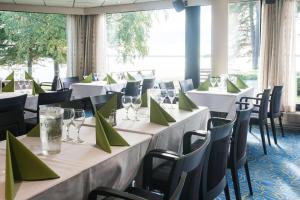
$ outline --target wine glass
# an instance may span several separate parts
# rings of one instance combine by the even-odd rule
[[[80,134],[79,134],[81,127],[84,122],[85,118],[85,113],[83,109],[75,109],[74,112],[74,116],[73,123],[77,130],[77,141],[76,139],[75,143],[80,143],[78,144],[85,142],[80,138]]]
[[[130,107],[132,102],[132,97],[130,96],[122,96],[122,104],[126,111],[126,116],[125,120],[130,120],[128,113]]]
[[[24,80],[20,79],[17,81],[20,91],[21,89],[21,93],[23,93],[23,88],[24,90],[23,86],[25,85],[24,81],[25,82]]]
[[[66,130],[67,131],[66,138],[62,141],[67,142],[72,141],[72,139],[69,134],[69,130],[70,126],[73,121],[75,113],[75,110],[72,108],[64,108],[63,121],[64,126],[65,124]]]
[[[131,105],[133,109],[135,112],[135,120],[138,121],[139,121],[138,116],[138,111],[141,106],[142,102],[141,96],[134,96],[133,98],[132,96],[132,101]]]
[[[29,80],[25,80],[25,89],[28,90],[30,86],[31,81]]]
[[[171,108],[174,109],[173,102],[176,96],[176,92],[175,89],[169,89],[168,91],[167,89],[168,96],[171,104]]]
[[[166,98],[168,97],[168,93],[166,89],[161,89],[161,97],[162,105],[164,103]]]
[[[211,76],[210,81],[212,85],[212,87],[215,87],[217,82],[217,77],[212,77]]]

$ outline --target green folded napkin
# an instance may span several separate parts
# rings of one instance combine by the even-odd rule
[[[29,73],[25,71],[25,79],[28,80],[33,80],[33,78]]]
[[[109,146],[130,146],[126,141],[105,119],[98,111],[95,117],[96,117],[96,143],[100,148],[109,153],[111,153],[111,147]]]
[[[41,87],[39,84],[37,84],[33,79],[32,84],[33,84],[32,87],[32,95],[40,94],[41,93],[45,93],[45,92]]]
[[[107,74],[105,78],[102,80],[105,81],[108,83],[106,84],[113,84],[117,83],[112,77],[111,75]]]
[[[39,124],[37,125],[31,130],[27,133],[27,136],[30,137],[40,137],[40,125]]]
[[[148,107],[148,99],[147,92],[145,92],[145,93],[141,95],[142,102],[141,107]]]
[[[237,77],[237,81],[236,86],[241,89],[245,89],[248,88],[247,84],[239,77]]]
[[[117,110],[117,95],[113,95],[98,111],[103,117],[108,118],[110,114],[113,110]]]
[[[156,123],[162,125],[167,126],[169,125],[168,122],[176,122],[176,120],[161,107],[156,101],[151,98],[150,101],[150,122]]]
[[[5,80],[12,80],[10,81],[14,80],[14,71],[6,77]]]
[[[86,77],[86,78],[81,81],[81,83],[92,83],[93,79],[93,77],[92,73],[90,74]]]
[[[127,80],[132,81],[136,81],[136,80],[131,74],[127,72]]]
[[[2,92],[14,92],[15,90],[15,83],[13,78],[7,85],[2,88]]]
[[[202,83],[200,84],[197,90],[202,91],[208,91],[210,86],[211,88],[212,86],[212,85],[209,79],[206,80]]]
[[[15,190],[14,185],[15,181],[35,181],[55,179],[60,177],[53,171],[43,162],[35,155],[25,146],[19,141],[8,131],[6,137],[6,159],[5,182],[5,196],[7,200],[13,200],[15,195]]]
[[[198,109],[198,107],[185,93],[180,90],[179,93],[179,109],[190,111],[193,111],[193,109]]]
[[[229,80],[227,79],[226,83],[227,81],[227,92],[232,93],[239,93],[240,91],[240,89],[234,84]]]

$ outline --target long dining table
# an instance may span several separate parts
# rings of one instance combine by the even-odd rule
[[[92,118],[87,118],[81,129],[80,134],[85,143],[84,144],[66,143],[62,143],[62,148],[60,153],[55,155],[45,156],[41,155],[40,139],[23,136],[18,139],[59,175],[59,179],[43,181],[24,181],[19,184],[15,199],[86,199],[90,191],[99,186],[104,186],[117,189],[125,189],[138,174],[143,158],[148,151],[155,148],[162,148],[179,152],[181,151],[182,141],[182,137],[186,131],[205,129],[207,121],[210,115],[207,107],[200,107],[192,112],[176,109],[166,109],[177,121],[166,126],[150,123],[147,113],[147,108],[141,109],[140,121],[128,120],[123,120],[125,113],[124,109],[118,110],[117,115],[117,125],[115,128],[131,146],[124,146],[126,147],[112,146],[112,153],[106,153],[95,145],[95,120]],[[5,141],[1,141],[0,146],[0,199],[4,199],[5,183],[5,161]],[[72,130],[71,134],[76,134]]]

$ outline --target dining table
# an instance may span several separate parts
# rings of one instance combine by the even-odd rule
[[[117,83],[109,84],[108,85],[106,81],[94,81],[90,83],[75,83],[71,84],[70,89],[72,89],[72,94],[71,99],[79,99],[92,96],[105,95],[107,91],[110,91],[119,92],[125,87],[127,82],[122,80],[123,81],[118,81]]]
[[[188,91],[187,90],[187,94],[196,105],[208,107],[210,111],[226,113],[228,119],[232,119],[235,117],[236,109],[236,102],[240,100],[243,97],[253,97],[254,93],[254,89],[253,87],[249,87],[245,89],[241,89],[240,92],[236,93],[231,93],[221,89],[217,88],[210,88],[210,90],[206,91],[200,91],[196,89]]]

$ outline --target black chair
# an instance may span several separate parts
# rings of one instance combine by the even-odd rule
[[[211,133],[211,149],[208,160],[206,162],[203,169],[202,180],[200,190],[200,199],[206,200],[210,200],[215,198],[220,195],[224,189],[226,199],[229,200],[230,198],[229,189],[226,176],[228,156],[228,152],[230,144],[230,141],[232,130],[235,120],[229,120],[222,118],[211,118],[208,122],[208,129]]]
[[[169,81],[171,82],[160,82],[159,85],[160,89],[175,89],[175,87],[173,81]]]
[[[95,115],[97,111],[98,110],[104,105],[105,105],[107,101],[108,101],[115,95],[117,95],[117,109],[121,109],[122,108],[122,104],[120,103],[122,95],[121,93],[115,93],[111,94],[108,94],[104,95],[94,96],[90,97],[90,103],[91,101],[93,115]]]
[[[6,138],[6,131],[8,130],[15,136],[19,136],[25,134],[24,113],[24,107],[26,100],[27,96],[26,94],[20,96],[9,98],[0,99],[0,141],[5,140]]]
[[[270,101],[269,111],[267,115],[270,120],[271,124],[272,131],[274,140],[274,143],[277,144],[277,137],[276,132],[275,119],[278,118],[281,131],[282,137],[284,137],[284,131],[282,121],[282,117],[283,115],[281,111],[281,101],[283,86],[274,86],[271,96]],[[256,96],[259,97],[263,94],[261,93]]]
[[[44,82],[40,83],[41,88],[42,87],[45,87],[50,88],[48,89],[47,90],[51,89],[49,90],[51,91],[58,91],[62,89],[63,88],[62,83],[59,77],[60,76],[54,76],[53,81],[51,82]]]
[[[242,97],[240,100],[240,102],[247,102],[250,100],[255,100],[255,101],[260,104],[252,104],[259,110],[256,112],[252,112],[250,119],[250,133],[252,129],[252,125],[254,125],[254,124],[259,126],[262,142],[264,152],[265,156],[267,154],[266,143],[265,145],[264,126],[266,129],[267,135],[269,144],[270,146],[270,140],[268,127],[267,122],[267,117],[269,102],[270,93],[270,89],[265,89],[263,93],[261,98],[255,97]]]
[[[126,85],[126,86],[123,91],[124,93],[124,95],[129,96],[136,96],[140,95],[140,85],[141,81],[128,81]]]
[[[63,78],[61,79],[62,85],[64,89],[70,89],[70,86],[75,83],[79,83],[80,81],[79,77],[77,76],[73,77],[69,77]]]
[[[189,79],[185,80],[179,81],[180,87],[183,92],[186,92],[194,89],[194,87],[192,79]]]
[[[239,183],[238,170],[243,167],[244,167],[246,174],[247,179],[250,193],[250,195],[253,195],[248,165],[246,148],[247,150],[247,138],[251,113],[253,109],[253,106],[248,106],[247,104],[243,106],[240,107],[245,107],[245,109],[241,109],[236,111],[236,120],[234,125],[233,132],[231,140],[230,151],[227,167],[231,170],[232,178],[234,186],[235,194],[237,200],[241,200],[241,197]]]
[[[152,89],[154,87],[155,83],[155,78],[151,78],[153,79],[143,79],[142,89],[142,93],[143,95],[146,91],[147,92],[148,89]]]
[[[39,106],[42,105],[46,105],[58,103],[66,102],[70,101],[72,90],[64,90],[66,91],[48,92],[44,93],[40,93],[38,97],[38,103],[37,108],[36,110],[25,108],[25,110],[29,112],[36,113],[37,115],[37,117],[26,119],[25,122],[27,131],[31,129],[36,126],[39,122],[39,116],[38,118],[39,112]]]
[[[104,187],[100,187],[90,193],[88,199],[91,200],[96,200],[98,195],[99,196],[109,197],[104,199],[110,199],[110,197],[115,197],[114,199],[116,198],[120,200],[122,199],[127,200],[154,200],[161,199],[156,196],[145,198],[125,192],[115,190]],[[170,200],[179,200],[180,196],[181,196],[182,190],[184,186],[187,174],[186,172],[183,172],[178,183],[176,188],[174,191],[174,192],[169,199]]]

